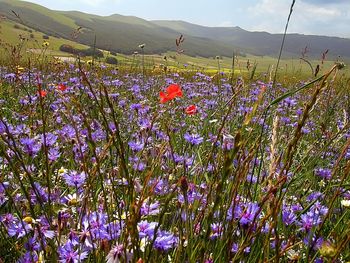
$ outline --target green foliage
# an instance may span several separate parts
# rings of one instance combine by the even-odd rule
[[[114,57],[106,57],[106,62],[107,64],[116,65],[118,64],[118,60]]]
[[[78,55],[83,57],[86,56],[91,56],[96,58],[100,58],[104,57],[104,55],[102,51],[98,49],[91,47],[90,47],[86,49],[77,49],[71,46],[72,45],[62,44],[59,49],[60,51],[65,52],[72,54]]]

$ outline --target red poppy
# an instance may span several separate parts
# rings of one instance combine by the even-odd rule
[[[58,90],[62,91],[62,92],[66,90],[68,88],[63,84],[59,84],[57,87]]]
[[[191,105],[189,106],[185,109],[185,113],[189,115],[192,115],[196,113],[197,111],[197,107],[195,105]]]
[[[168,95],[161,91],[160,94],[160,102],[163,103],[164,103],[170,100],[170,98],[168,98]]]
[[[168,86],[166,91],[167,91],[166,93],[162,92],[160,92],[160,102],[163,103],[164,103],[175,98],[176,97],[182,97],[183,95],[182,91],[179,85],[175,84],[172,84]]]
[[[39,93],[40,97],[45,97],[47,95],[47,91],[43,90],[40,90]]]

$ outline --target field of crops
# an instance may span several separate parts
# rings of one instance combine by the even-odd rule
[[[0,262],[284,262],[350,262],[350,178],[350,78],[342,74],[343,63],[331,65],[316,77],[279,76],[274,84],[272,76],[248,74],[243,76],[220,73],[210,77],[206,72],[180,70],[164,71],[119,69],[101,64],[55,63],[41,56],[36,60],[21,60],[14,49],[12,59],[0,68]]]

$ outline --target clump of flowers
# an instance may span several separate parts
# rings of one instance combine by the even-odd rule
[[[161,91],[159,94],[160,98],[160,102],[162,103],[166,103],[166,102],[171,100],[177,97],[182,97],[183,95],[183,93],[179,85],[177,84],[172,84],[168,86],[165,93]]]

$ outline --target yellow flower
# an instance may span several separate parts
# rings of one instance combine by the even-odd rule
[[[64,168],[62,167],[58,170],[58,174],[61,175],[67,172],[68,171]]]
[[[24,69],[24,68],[20,66],[16,66],[16,69],[17,73],[21,73]]]
[[[49,42],[45,41],[44,41],[42,45],[44,47],[48,47],[49,46]]]
[[[32,217],[28,216],[24,218],[23,217],[23,221],[29,224],[31,224],[35,221],[34,220]]]
[[[68,194],[67,198],[68,202],[68,206],[77,206],[80,202],[80,197],[76,195],[78,194],[75,193],[73,194]]]

